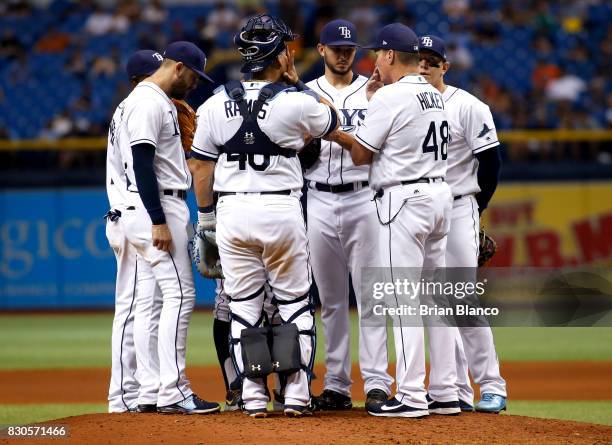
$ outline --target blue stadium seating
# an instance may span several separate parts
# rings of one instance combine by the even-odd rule
[[[123,34],[109,34],[98,37],[86,36],[82,30],[88,16],[84,9],[75,8],[75,3],[67,0],[55,0],[44,10],[34,9],[30,17],[0,17],[0,30],[12,30],[28,53],[28,65],[26,78],[16,78],[17,62],[0,59],[0,86],[6,99],[0,102],[0,125],[8,130],[12,137],[25,138],[36,137],[53,116],[69,107],[80,97],[86,82],[90,82],[92,107],[89,111],[76,113],[77,117],[85,117],[94,122],[105,123],[117,98],[116,93],[120,84],[126,82],[122,65],[114,76],[91,79],[89,74],[79,77],[67,73],[64,68],[74,47],[80,47],[88,64],[101,55],[110,55],[115,48],[122,57],[139,48],[139,36],[152,32],[152,25],[141,23],[130,24],[130,32]],[[468,48],[474,60],[473,68],[468,72],[450,72],[447,79],[456,85],[465,87],[482,74],[486,74],[502,87],[519,94],[527,94],[531,89],[531,76],[537,57],[533,49],[534,28],[527,26],[512,26],[505,22],[497,24],[498,39],[491,42],[482,41],[463,31],[454,31],[462,23],[455,23],[444,14],[442,0],[409,0],[406,4],[416,19],[414,27],[417,34],[433,33],[442,36]],[[566,53],[579,44],[584,45],[590,54],[599,54],[599,44],[605,37],[612,13],[612,2],[603,2],[588,6],[583,31],[571,35],[558,25],[551,36],[555,50],[550,59],[556,63],[562,62],[568,71],[577,73],[587,81],[597,74],[595,64],[590,59],[586,62],[566,60]],[[196,18],[206,16],[213,8],[211,3],[172,6],[168,8],[168,18],[160,29],[170,37],[177,23],[186,35],[196,35]],[[37,41],[53,26],[74,36],[74,45],[66,54],[40,54],[32,50]],[[487,0],[477,2],[482,11],[502,9],[506,0]],[[312,16],[316,6],[314,1],[302,0],[298,3],[304,20]],[[232,35],[221,32],[216,37],[216,48],[231,47]],[[279,13],[279,1],[267,0],[263,3],[271,13]],[[388,13],[388,5],[378,4],[378,11]],[[550,1],[554,14],[563,8]],[[605,91],[610,91],[612,80],[608,79]]]

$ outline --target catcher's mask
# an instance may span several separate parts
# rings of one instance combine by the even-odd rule
[[[289,27],[281,20],[273,17],[267,14],[259,14],[249,19],[246,24],[234,38],[234,42],[242,56],[244,62],[240,72],[245,73],[250,73],[262,71],[275,60],[278,55],[286,48],[286,42],[295,40],[298,36],[292,33]]]

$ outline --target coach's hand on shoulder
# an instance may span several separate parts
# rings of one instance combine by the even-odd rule
[[[152,225],[152,236],[153,246],[162,251],[170,252],[172,248],[172,236],[167,224],[158,224],[156,225]]]
[[[384,84],[381,79],[380,73],[377,67],[376,67],[372,75],[368,81],[366,87],[366,96],[368,101],[370,101],[375,92],[379,89],[384,86]]]

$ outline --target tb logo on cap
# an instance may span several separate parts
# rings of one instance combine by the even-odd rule
[[[433,43],[432,39],[429,37],[423,37],[421,40],[422,47],[423,46],[428,47],[432,47]]]
[[[345,26],[341,26],[337,29],[339,29],[340,33],[343,38],[347,39],[351,38],[351,32],[349,28]]]
[[[163,58],[162,55],[157,52],[156,52],[152,54],[152,57],[161,62],[162,60],[163,62]]]

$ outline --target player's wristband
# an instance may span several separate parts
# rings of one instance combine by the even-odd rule
[[[297,91],[303,91],[311,89],[309,88],[308,88],[304,82],[300,80],[298,80],[295,84],[294,86],[296,87]]]
[[[201,213],[209,213],[214,212],[214,204],[211,205],[202,207],[198,206],[198,212]]]
[[[216,225],[216,217],[214,211],[209,212],[205,213],[198,211],[198,230],[214,230]]]

